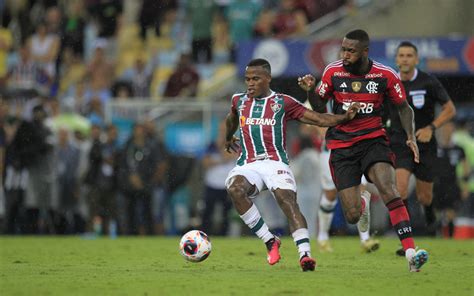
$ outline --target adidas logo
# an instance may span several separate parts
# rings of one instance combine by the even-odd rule
[[[347,86],[345,82],[343,82],[340,86],[340,88],[347,88]]]

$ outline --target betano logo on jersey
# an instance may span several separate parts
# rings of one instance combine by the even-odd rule
[[[272,118],[247,118],[244,116],[240,116],[240,126],[242,127],[246,125],[269,125],[273,126],[276,124],[276,120]]]

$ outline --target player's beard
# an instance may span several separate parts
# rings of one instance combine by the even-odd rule
[[[356,75],[359,75],[361,70],[360,68],[361,68],[363,61],[362,63],[362,58],[359,58],[357,61],[348,65],[344,65],[343,63],[343,67],[349,72]]]

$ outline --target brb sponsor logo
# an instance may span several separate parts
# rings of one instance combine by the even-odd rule
[[[240,126],[242,127],[246,125],[256,125],[273,126],[276,124],[276,120],[272,118],[246,118],[245,116],[241,116],[240,119]]]
[[[369,103],[359,102],[360,106],[358,113],[365,114],[369,114],[373,112],[374,110],[374,103]],[[343,110],[347,111],[349,108],[354,102],[349,101],[347,102],[343,102]]]

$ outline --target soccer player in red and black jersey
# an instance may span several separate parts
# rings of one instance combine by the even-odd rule
[[[413,108],[415,117],[415,133],[420,153],[420,162],[415,164],[409,150],[404,144],[407,138],[403,130],[396,106],[390,103],[386,104],[389,111],[388,133],[390,138],[391,149],[396,154],[396,177],[397,187],[402,199],[406,201],[408,197],[408,186],[410,177],[413,173],[416,178],[416,195],[418,200],[425,208],[425,214],[428,232],[435,233],[435,216],[431,206],[433,198],[433,180],[434,176],[433,167],[436,161],[436,153],[437,145],[434,131],[454,117],[456,112],[454,104],[441,83],[433,76],[416,68],[419,61],[417,47],[410,42],[404,41],[398,46],[396,56],[396,63],[400,71],[400,76],[405,89],[409,105]],[[441,112],[435,118],[435,109],[437,103],[442,106]],[[404,256],[403,250],[398,250],[396,254]]]
[[[368,58],[369,46],[369,36],[364,30],[355,30],[348,33],[342,41],[341,52],[342,59],[329,64],[324,70],[320,84],[315,88],[315,79],[311,74],[299,78],[299,85],[308,92],[309,101],[314,110],[320,110],[327,100],[332,99],[334,113],[341,114],[354,102],[360,102],[360,110],[352,121],[329,128],[326,134],[327,147],[331,150],[330,164],[333,180],[337,188],[346,219],[350,224],[358,223],[359,229],[368,229],[369,199],[361,197],[360,181],[362,175],[376,186],[389,211],[391,223],[399,237],[406,254],[410,271],[418,271],[428,258],[428,253],[424,250],[416,250],[409,216],[405,206],[395,186],[394,156],[389,146],[388,138],[382,125],[381,110],[385,97],[397,106],[403,128],[407,136],[406,145],[412,150],[414,161],[418,162],[419,157],[415,134],[413,111],[406,100],[404,88],[397,73],[390,68]]]
[[[270,89],[271,73],[271,67],[267,60],[261,59],[254,59],[248,63],[245,73],[246,92],[233,94],[231,104],[231,109],[226,118],[225,148],[229,152],[237,152],[236,141],[240,141],[239,157],[235,166],[229,173],[225,182],[227,190],[237,211],[241,218],[258,237],[266,244],[268,252],[267,262],[271,265],[276,264],[280,259],[279,249],[281,241],[271,233],[252,200],[259,192],[269,189],[288,219],[291,233],[299,253],[301,267],[303,271],[314,271],[316,264],[315,260],[311,258],[309,235],[306,220],[299,208],[296,197],[296,185],[293,174],[289,166],[289,160],[286,150],[286,138],[287,122],[291,120],[297,120],[304,123],[323,126],[334,126],[353,119],[359,109],[359,104],[352,106],[343,114],[320,114],[308,109],[294,98],[285,94],[275,92]],[[240,138],[233,135],[238,129]]]

